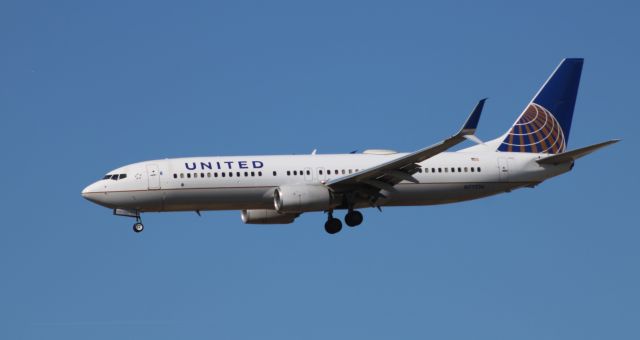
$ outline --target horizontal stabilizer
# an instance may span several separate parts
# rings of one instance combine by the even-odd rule
[[[599,149],[609,145],[614,144],[620,141],[619,139],[615,139],[585,147],[570,151],[558,154],[545,158],[536,161],[540,164],[551,164],[555,165],[574,161],[595,151]]]

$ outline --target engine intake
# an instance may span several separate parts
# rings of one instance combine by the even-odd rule
[[[320,211],[327,210],[335,206],[334,199],[331,191],[326,187],[322,185],[286,185],[277,188],[274,193],[274,206],[277,212],[286,213],[299,213],[313,211]]]

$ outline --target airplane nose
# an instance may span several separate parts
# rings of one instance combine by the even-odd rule
[[[84,188],[81,192],[82,197],[87,198],[87,195],[89,191],[90,186],[88,186]]]
[[[88,199],[89,196],[90,198],[91,193],[97,191],[93,189],[95,188],[95,183],[93,183],[86,187],[81,191],[81,196],[84,198]]]
[[[81,196],[86,199],[94,203],[100,204],[100,194],[99,186],[96,181],[96,183],[91,184],[84,188],[81,192]]]

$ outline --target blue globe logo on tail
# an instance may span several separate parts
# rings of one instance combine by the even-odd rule
[[[569,136],[583,64],[583,58],[567,58],[562,61],[536,94],[503,139],[497,150],[504,152],[520,152],[558,154],[565,151]]]
[[[553,114],[539,104],[531,103],[513,126],[504,140],[498,149],[499,151],[514,152],[549,153],[554,154],[564,152],[566,147],[565,137],[560,124]]]

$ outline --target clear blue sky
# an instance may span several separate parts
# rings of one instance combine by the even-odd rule
[[[3,150],[0,243],[0,339],[269,339],[640,339],[640,232],[638,222],[638,100],[640,11],[637,2],[425,2],[283,2],[1,1],[0,6],[0,140]],[[133,234],[130,219],[112,216],[110,211],[82,200],[79,190],[115,167],[142,160],[179,156],[294,153],[334,153],[385,147],[410,152],[454,133],[478,99],[489,97],[478,135],[487,140],[505,131],[563,56],[586,58],[569,148],[617,137],[625,141],[578,162],[573,172],[537,187],[477,201],[443,206],[366,210],[364,226],[329,237],[323,230],[323,214],[305,214],[293,225],[267,227],[241,224],[238,211],[144,215],[145,232]]]

